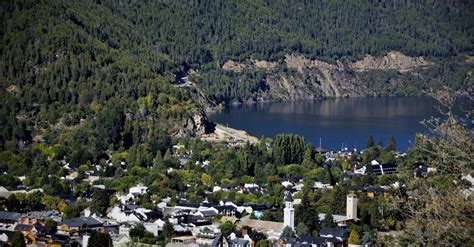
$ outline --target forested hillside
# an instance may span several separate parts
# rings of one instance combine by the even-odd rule
[[[190,70],[195,73],[190,77],[213,103],[269,100],[289,100],[348,95],[411,95],[420,94],[431,88],[447,84],[457,90],[465,90],[473,82],[468,72],[473,70],[472,64],[465,63],[464,55],[473,53],[473,17],[474,4],[469,1],[267,1],[158,1],[149,3],[100,1],[100,5],[108,8],[114,13],[134,24],[137,30],[141,30],[141,38],[157,52],[171,59],[175,65],[174,70],[180,78]],[[392,71],[373,71],[358,73],[346,68],[340,69],[334,79],[325,75],[325,71],[318,68],[300,73],[289,72],[283,62],[286,55],[300,54],[309,59],[322,60],[333,64],[361,59],[367,54],[382,56],[391,51],[397,51],[409,56],[424,56],[435,62],[427,69],[401,75]],[[276,70],[266,71],[247,69],[239,73],[227,72],[221,68],[229,60],[243,62],[250,60],[260,60],[281,62]],[[289,81],[290,87],[281,84]]]
[[[40,179],[52,171],[57,170],[60,164],[53,162],[48,165],[42,163],[42,154],[59,161],[67,155],[69,161],[75,164],[97,161],[107,153],[126,150],[136,154],[134,163],[140,164],[149,161],[158,152],[165,152],[171,145],[170,135],[178,129],[182,120],[194,115],[197,111],[190,94],[173,86],[168,82],[174,79],[173,72],[161,73],[161,71],[172,71],[173,66],[165,70],[168,59],[147,45],[140,32],[133,23],[113,13],[110,9],[92,2],[34,1],[1,1],[0,83],[0,123],[1,127],[0,146],[2,150],[1,170],[13,174],[25,174],[28,169]],[[42,144],[28,145],[33,142]]]
[[[420,92],[433,86],[446,83],[457,89],[471,87],[472,63],[465,62],[464,56],[473,54],[474,48],[473,25],[474,5],[472,1],[264,1],[115,1],[99,0],[93,1],[21,0],[15,1],[3,1],[0,5],[0,67],[1,95],[0,118],[2,129],[0,140],[2,148],[21,148],[35,138],[52,143],[64,143],[73,150],[89,150],[95,159],[107,150],[127,149],[174,132],[182,119],[192,116],[196,111],[191,94],[184,89],[178,89],[170,83],[188,74],[208,98],[216,102],[222,102],[268,99],[292,99],[331,96],[343,96],[353,91],[361,95],[406,95]],[[350,68],[333,66],[337,63],[349,64],[368,55],[381,56],[392,50],[411,56],[423,56],[434,62],[432,67],[403,74],[393,70],[357,72]],[[229,59],[244,63],[257,60],[273,61],[279,65],[269,70],[247,68],[239,72],[224,70],[223,66]],[[320,65],[324,60],[331,69],[324,70],[319,67],[296,68],[285,62],[286,55],[298,54]],[[287,80],[299,90],[295,93],[278,91],[283,87],[275,87]],[[152,148],[153,155],[157,148]]]

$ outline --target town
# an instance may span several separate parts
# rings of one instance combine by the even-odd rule
[[[385,148],[381,142],[375,144],[371,136],[364,150],[328,151],[304,142],[303,138],[292,135],[279,135],[273,140],[264,138],[253,144],[239,140],[213,143],[196,140],[185,140],[170,147],[162,157],[160,151],[150,164],[131,167],[128,163],[132,154],[115,154],[97,164],[71,164],[65,157],[54,164],[60,164],[58,171],[43,178],[44,184],[33,186],[31,173],[16,177],[4,171],[1,178],[0,197],[0,242],[12,246],[129,246],[139,243],[143,246],[164,245],[171,246],[367,246],[389,244],[401,234],[404,219],[395,208],[390,208],[390,198],[406,185],[406,178],[413,181],[426,178],[438,172],[415,147],[404,154],[397,152],[395,140],[391,138]],[[53,163],[54,149],[42,146],[37,149],[47,161]],[[471,184],[466,192],[466,198],[474,190],[472,174],[462,178]],[[417,190],[406,190],[406,195],[417,198]]]

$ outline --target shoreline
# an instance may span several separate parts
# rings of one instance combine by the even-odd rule
[[[259,141],[257,137],[251,135],[245,131],[244,130],[240,130],[229,127],[224,126],[218,123],[214,123],[216,124],[214,132],[209,134],[200,135],[199,137],[201,140],[213,142],[225,141],[237,143],[246,143],[247,141],[251,143],[251,144],[256,143]]]

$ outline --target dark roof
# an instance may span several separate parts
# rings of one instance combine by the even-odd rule
[[[152,210],[154,211],[146,212],[145,215],[146,215],[148,219],[153,219],[160,218],[164,215],[163,214],[162,212],[157,210]]]
[[[213,210],[203,210],[201,211],[200,211],[204,217],[210,217],[215,216],[218,214]]]
[[[138,206],[140,205],[133,204],[129,204],[125,206],[125,208],[130,210],[134,210],[140,207]]]
[[[238,209],[233,206],[229,205],[224,205],[226,206],[216,206],[215,208],[220,212],[230,210],[232,211]]]
[[[253,210],[260,211],[267,210],[271,208],[272,207],[264,204],[249,204],[245,206],[250,206]]]
[[[11,231],[0,230],[0,235],[4,234],[7,235],[7,236],[9,239],[13,237],[13,235],[17,232]]]
[[[284,201],[287,202],[293,202],[293,197],[292,199],[291,193],[290,191],[286,191],[285,194]]]
[[[33,225],[23,224],[17,224],[14,229],[16,231],[31,231],[33,229]]]
[[[38,232],[39,233],[47,233],[51,230],[50,229],[48,226],[44,226],[38,223],[37,223],[35,224],[34,225],[34,226]]]
[[[0,220],[16,221],[20,218],[21,214],[20,213],[5,211],[0,211]]]
[[[229,241],[232,243],[232,246],[248,246],[250,245],[250,241],[246,239],[240,238],[235,238],[237,239],[233,239]]]
[[[381,193],[382,193],[386,190],[385,189],[380,187],[369,187],[365,190],[368,192]]]
[[[385,164],[377,165],[373,166],[373,170],[374,174],[378,175],[385,174],[390,174],[397,173],[397,165],[394,163],[387,163]],[[382,172],[383,170],[383,174]]]
[[[78,218],[74,218],[66,220],[60,223],[59,225],[67,224],[69,227],[78,227],[86,225],[88,227],[99,227],[103,225],[103,223],[92,217],[82,217]]]
[[[181,202],[177,203],[177,206],[184,207],[195,208],[199,208],[200,206],[199,204],[193,203],[184,202]]]
[[[364,188],[361,186],[353,185],[355,186],[350,186],[346,187],[348,188],[348,190],[356,191],[361,190],[361,192]]]
[[[224,184],[219,186],[222,188],[227,189],[231,189],[235,187],[235,186],[228,184]]]
[[[339,228],[334,228],[322,227],[320,231],[320,235],[331,235],[334,237],[338,237],[343,239],[347,239],[349,235],[349,234],[345,229]]]
[[[316,238],[311,236],[307,236],[302,238],[297,242],[304,244],[312,244],[319,245],[325,243],[324,239],[320,237],[316,237]]]
[[[214,239],[211,245],[211,247],[218,247],[220,242],[223,238],[223,234],[221,233],[219,233]]]

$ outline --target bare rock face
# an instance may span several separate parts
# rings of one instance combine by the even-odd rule
[[[278,62],[273,62],[261,60],[247,60],[242,63],[237,62],[232,60],[228,60],[222,67],[222,69],[239,73],[240,72],[245,69],[254,69],[252,70],[258,69],[267,70],[275,68],[278,64]]]
[[[190,136],[198,136],[215,132],[215,124],[209,121],[207,116],[204,111],[200,110],[200,111],[189,117],[184,119],[179,127],[174,132],[173,136],[178,137],[183,137],[187,135]]]
[[[419,70],[433,65],[433,62],[429,61],[422,57],[410,57],[396,51],[392,51],[383,56],[376,56],[366,55],[364,59],[353,62],[342,60],[331,62],[308,58],[302,55],[294,54],[287,54],[282,60],[275,62],[249,59],[241,62],[229,60],[221,68],[239,74],[244,70],[258,70],[266,73],[264,84],[254,95],[243,99],[239,99],[234,103],[279,100],[289,100],[312,99],[324,97],[367,96],[377,95],[381,93],[389,94],[397,91],[397,87],[404,87],[404,82],[396,77],[381,79],[372,75],[378,76],[377,71],[397,71],[407,76],[416,75]],[[466,62],[473,62],[474,57],[466,57]],[[374,80],[378,80],[376,84],[374,87]]]
[[[245,64],[233,61],[234,60],[228,60],[222,67],[222,69],[230,71],[239,72],[240,72],[244,69],[249,68],[249,66]]]
[[[410,57],[403,54],[395,51],[391,51],[386,55],[382,57],[375,57],[368,55],[363,59],[355,62],[350,65],[355,70],[360,72],[370,70],[396,70],[402,73],[406,72],[422,67],[428,66],[434,64],[431,62],[426,60],[422,57]]]

